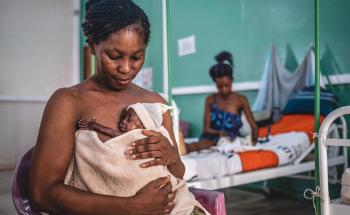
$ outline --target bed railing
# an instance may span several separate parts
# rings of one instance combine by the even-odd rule
[[[346,127],[346,121],[343,116],[350,114],[350,106],[346,106],[337,109],[330,113],[323,121],[319,131],[319,143],[318,148],[319,146],[320,176],[320,189],[321,207],[321,211],[322,215],[330,215],[332,214],[331,210],[331,206],[329,194],[328,179],[328,165],[327,150],[327,146],[342,146],[344,155],[347,161],[347,154],[346,147],[350,147],[350,141],[347,137],[347,132],[344,128],[342,135],[343,135],[342,139],[330,138],[327,137],[328,131],[331,125],[336,119],[340,118],[342,125]],[[346,168],[347,163],[343,164]]]

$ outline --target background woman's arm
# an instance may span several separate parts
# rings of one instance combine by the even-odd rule
[[[254,145],[257,141],[258,135],[258,128],[252,113],[251,110],[249,103],[245,96],[241,96],[242,106],[242,108],[249,124],[251,128],[252,134],[252,141]]]

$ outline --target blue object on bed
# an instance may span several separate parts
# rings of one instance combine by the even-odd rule
[[[303,114],[303,113],[307,114],[314,113],[314,87],[307,87],[292,96],[287,103],[283,111],[283,114]],[[336,98],[333,93],[325,89],[321,89],[320,96],[320,113],[325,116],[327,115],[333,110],[337,108],[337,105]]]

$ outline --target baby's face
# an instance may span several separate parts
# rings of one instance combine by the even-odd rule
[[[135,112],[131,107],[127,112],[124,119],[123,118],[119,125],[119,128],[121,132],[127,132],[134,129],[143,129],[144,127],[141,121]]]

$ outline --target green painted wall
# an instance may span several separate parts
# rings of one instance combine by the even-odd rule
[[[287,67],[293,70],[305,55],[307,50],[313,42],[314,34],[314,1],[310,0],[221,0],[219,5],[216,0],[193,0],[189,1],[183,0],[171,1],[172,10],[172,30],[173,34],[172,49],[172,55],[176,56],[173,60],[173,78],[175,87],[180,86],[206,85],[212,83],[208,75],[208,69],[215,63],[213,57],[217,53],[222,50],[228,50],[234,54],[235,62],[235,82],[256,81],[260,80],[268,53],[272,44],[276,44],[282,60],[284,60]],[[349,24],[350,16],[348,12],[350,8],[350,1],[344,0],[337,0],[331,1],[321,0],[321,54],[323,61],[322,70],[326,71],[331,74],[336,73],[350,73],[349,69],[350,31]],[[182,110],[181,119],[190,121],[192,127],[192,136],[198,136],[202,129],[202,119],[205,95],[197,95],[193,96],[178,96],[174,97]],[[177,57],[177,39],[185,37],[195,34],[197,53],[182,57]],[[252,105],[257,92],[246,93]],[[330,67],[336,62],[338,72]],[[342,104],[350,104],[350,101],[343,98]]]
[[[147,49],[145,62],[144,67],[153,67],[153,90],[161,93],[163,84],[162,80],[163,76],[162,75],[163,71],[162,54],[162,5],[160,0],[134,0],[134,2],[140,6],[145,12],[148,16],[151,24],[151,35],[149,44]]]
[[[296,68],[308,49],[312,45],[314,36],[314,0],[194,0],[168,0],[171,8],[171,39],[170,43],[172,59],[172,78],[174,87],[185,86],[195,86],[213,84],[208,75],[208,69],[215,63],[213,56],[222,50],[227,50],[233,53],[235,61],[235,82],[258,81],[261,77],[267,55],[273,43],[277,45],[279,53],[286,66],[292,70]],[[329,74],[350,73],[349,51],[350,47],[350,30],[349,26],[350,14],[350,0],[321,0],[321,69]],[[151,23],[151,38],[144,67],[152,67],[154,74],[153,86],[155,91],[162,91],[162,31],[161,0],[134,0],[139,5],[143,8],[148,15]],[[181,110],[181,119],[189,121],[192,127],[191,136],[198,136],[202,129],[202,123],[205,94],[200,95],[182,96],[174,96]],[[192,35],[196,36],[196,53],[181,57],[177,56],[177,40]],[[335,89],[341,92],[340,97],[342,104],[350,104],[350,100],[345,93],[349,86],[340,86]],[[249,101],[252,105],[256,95],[255,91],[242,93],[248,96]]]

